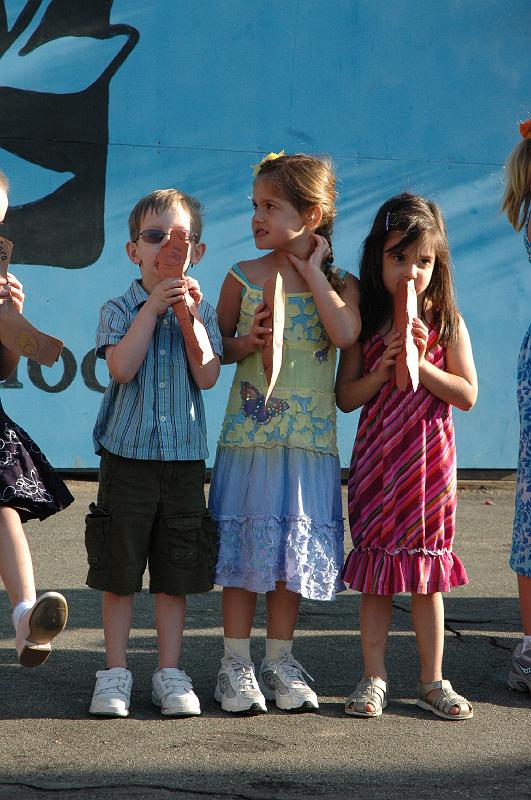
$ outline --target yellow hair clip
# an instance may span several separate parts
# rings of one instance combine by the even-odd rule
[[[285,155],[285,151],[281,150],[279,153],[271,152],[266,155],[259,163],[250,165],[253,171],[252,173],[254,178],[258,175],[263,164],[268,161],[272,160],[276,160],[276,159]]]

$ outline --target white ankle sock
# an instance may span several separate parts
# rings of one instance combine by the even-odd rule
[[[266,638],[266,658],[267,660],[280,658],[281,656],[292,652],[293,640],[281,640]]]
[[[21,600],[14,608],[12,614],[12,618],[13,624],[16,630],[21,617],[28,609],[32,608],[35,604],[35,600]]]
[[[251,660],[250,653],[250,638],[233,639],[233,638],[224,637],[224,655],[227,656],[234,655],[239,656],[249,661]]]
[[[522,649],[522,653],[531,650],[531,635],[524,635],[523,640]]]

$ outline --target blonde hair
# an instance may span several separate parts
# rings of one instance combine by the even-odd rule
[[[181,206],[190,216],[191,229],[190,233],[196,235],[198,241],[200,240],[202,231],[202,205],[196,198],[172,188],[155,190],[137,202],[129,217],[130,241],[137,242],[143,218],[149,212],[160,214],[177,205]]]
[[[322,269],[332,287],[338,294],[344,289],[345,283],[333,268],[332,239],[333,225],[336,214],[336,204],[335,174],[331,161],[327,158],[318,157],[301,153],[297,153],[263,161],[254,180],[261,178],[268,180],[287,201],[300,213],[316,205],[322,210],[322,220],[315,232],[326,239],[330,247],[331,255],[323,264]]]
[[[0,188],[3,189],[6,194],[8,193],[9,189],[9,181],[7,177],[4,172],[0,169]]]
[[[531,138],[526,138],[515,147],[508,158],[505,169],[507,185],[500,211],[505,212],[510,223],[516,231],[520,231],[525,223],[531,202]]]

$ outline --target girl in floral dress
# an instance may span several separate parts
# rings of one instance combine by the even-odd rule
[[[360,331],[355,278],[331,267],[331,237],[335,208],[335,178],[329,163],[312,155],[270,155],[258,167],[253,189],[252,229],[257,249],[270,251],[260,258],[235,265],[223,283],[218,308],[219,325],[223,336],[225,363],[237,363],[212,475],[209,506],[219,526],[220,546],[215,582],[223,586],[224,655],[214,695],[225,711],[236,713],[260,713],[266,711],[265,699],[272,699],[280,709],[305,711],[318,708],[316,693],[305,683],[303,666],[292,656],[292,641],[301,597],[330,601],[343,586],[340,575],[343,559],[343,530],[339,464],[336,442],[334,382],[336,348],[352,345]],[[270,312],[263,302],[263,284],[280,272],[286,292],[282,363],[271,397],[265,402],[268,383],[262,361],[262,347],[272,329]],[[250,636],[258,592],[266,593],[267,615],[266,654],[261,666],[259,689],[250,655]]]

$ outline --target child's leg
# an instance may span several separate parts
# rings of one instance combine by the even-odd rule
[[[523,629],[523,639],[517,645],[514,651],[508,677],[508,683],[509,687],[518,691],[531,692],[531,577],[517,574],[520,610]]]
[[[420,684],[430,684],[434,682],[441,682],[447,686],[439,686],[419,694],[418,704],[422,707],[432,711],[443,717],[453,716],[461,718],[468,718],[473,716],[472,707],[465,698],[455,693],[447,681],[442,681],[442,661],[444,645],[444,609],[442,596],[439,591],[432,594],[420,594],[412,593],[412,619],[417,641],[420,663]]]
[[[266,709],[265,700],[257,683],[250,654],[250,638],[256,603],[256,593],[237,587],[223,587],[222,605],[224,632],[224,655],[215,690],[215,698],[221,705],[223,710],[231,713],[252,714],[264,713]]]
[[[224,631],[225,638],[234,639],[249,639],[251,631],[256,605],[256,593],[241,588],[233,587],[224,587],[222,597],[222,608]]]
[[[119,595],[103,590],[102,599],[102,607],[103,625],[106,648],[106,670],[96,671],[96,683],[89,711],[93,715],[116,717],[126,717],[129,713],[130,698],[132,683],[132,676],[127,667],[127,647],[133,612],[133,603],[134,595]]]
[[[33,566],[30,552],[18,512],[13,508],[3,507],[0,511],[0,576],[5,586],[11,604],[14,608],[20,601],[28,601],[34,604],[36,597],[35,590]]]
[[[31,556],[19,514],[15,509],[4,507],[0,509],[0,574],[13,608],[13,621],[15,628],[15,644],[20,665],[28,667],[35,667],[45,662],[51,651],[50,641],[61,632],[66,624],[68,609],[65,598],[57,592],[47,592],[36,599],[33,567]]]
[[[444,644],[444,609],[442,596],[440,592],[430,594],[420,594],[412,593],[412,620],[417,642],[420,662],[420,683],[426,683],[442,680],[442,664]]]
[[[286,588],[285,582],[278,580],[275,591],[271,591],[266,594],[267,616],[267,638],[270,639],[292,642],[301,598],[299,594],[291,591]]]
[[[155,610],[155,622],[157,634],[159,657],[159,666],[152,679],[152,702],[160,708],[162,714],[168,716],[195,716],[201,713],[199,699],[193,690],[192,681],[185,671],[179,667],[186,609],[186,595],[172,595],[162,592],[154,592]]]
[[[360,607],[360,627],[362,654],[364,663],[364,669],[362,678],[346,701],[345,710],[348,715],[365,717],[380,716],[387,703],[387,674],[385,666],[385,656],[392,615],[392,595],[377,595],[363,592]]]
[[[387,682],[387,674],[385,664],[385,656],[392,615],[392,595],[380,595],[363,593],[360,605],[360,629],[362,653],[364,664],[364,670],[363,677],[376,677]]]
[[[159,657],[159,669],[170,668],[177,668],[179,664],[185,620],[186,598],[180,595],[170,595],[163,593],[154,594],[155,602],[155,622],[157,633]]]
[[[520,610],[523,627],[524,636],[531,636],[531,578],[520,574],[517,575],[519,596]]]
[[[104,635],[106,647],[106,664],[107,670],[116,667],[127,668],[127,648],[133,613],[133,605],[134,595],[118,595],[104,590],[102,600],[102,608]]]
[[[301,599],[300,594],[287,589],[284,581],[277,581],[275,590],[266,594],[267,614],[267,628],[266,655],[260,668],[260,677],[264,687],[264,695],[266,699],[275,700],[277,707],[283,710],[312,711],[318,708],[318,700],[316,694],[305,681],[304,674],[308,675],[300,663],[293,658],[292,653],[293,637]]]

